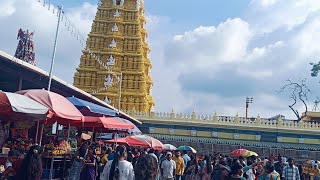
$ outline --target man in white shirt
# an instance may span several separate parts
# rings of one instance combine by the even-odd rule
[[[161,174],[163,178],[163,180],[174,180],[175,175],[176,165],[175,161],[172,160],[172,153],[170,152],[169,151],[166,155],[166,160],[163,161],[161,165]]]
[[[156,159],[157,161],[158,164],[158,157],[155,155],[154,150],[155,149],[150,149],[148,153],[150,155]]]

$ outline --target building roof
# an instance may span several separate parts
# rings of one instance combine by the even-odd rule
[[[226,139],[212,138],[200,137],[180,136],[172,135],[152,134],[147,134],[159,140],[168,141],[189,142],[200,143],[213,144],[234,145],[247,146],[252,147],[273,148],[292,149],[301,150],[320,151],[320,145],[297,144],[291,143],[276,143],[266,142],[254,141],[236,140]]]
[[[18,59],[0,50],[0,73],[1,71],[0,80],[0,90],[11,92],[15,92],[19,90],[28,89],[40,89],[47,88],[48,84],[49,77],[49,73],[39,68],[24,61]],[[70,96],[74,96],[100,105],[118,111],[116,108],[99,99],[84,91],[54,76],[53,76],[52,80],[51,91],[62,95],[66,97]],[[120,112],[120,116],[129,120],[135,123],[141,124],[141,122],[127,114],[121,111]]]

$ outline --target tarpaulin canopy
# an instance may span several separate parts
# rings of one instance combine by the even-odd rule
[[[47,122],[49,123],[53,123],[57,121],[59,124],[66,125],[73,122],[74,121],[81,121],[83,120],[83,116],[79,110],[71,103],[64,97],[58,94],[45,90],[37,89],[33,89],[31,90],[26,90],[15,92],[18,94],[20,94],[28,97],[47,107],[52,114],[53,112],[53,117]]]
[[[124,130],[133,129],[135,125],[124,122],[113,117],[98,117],[84,116],[84,121],[82,122],[73,122],[69,125],[74,126],[82,127],[80,126],[87,127],[98,127],[96,128],[102,127],[107,129],[120,130]]]
[[[137,139],[141,141],[145,141],[149,143],[151,147],[152,148],[156,150],[162,150],[164,147],[164,145],[158,140],[152,137],[145,135],[135,135],[130,137],[133,137],[131,138]]]
[[[135,135],[142,134],[142,133],[139,128],[130,121],[126,119],[120,118],[115,118],[129,124],[133,125],[135,127],[133,129],[129,129],[128,132],[129,133],[132,135]]]
[[[109,143],[127,144],[129,146],[136,146],[147,147],[151,147],[151,146],[147,141],[139,139],[131,138],[133,137],[128,136],[128,137],[116,139],[107,140],[104,142]]]
[[[5,118],[1,120],[22,121],[34,121],[45,120],[47,116],[48,112],[48,108],[37,102],[25,96],[18,94],[0,91],[0,116]]]
[[[117,111],[101,106],[84,100],[74,97],[68,97],[65,99],[68,99],[81,113],[85,116],[95,116],[99,115],[112,116],[116,116],[118,115]]]

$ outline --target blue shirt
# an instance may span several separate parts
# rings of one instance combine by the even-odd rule
[[[183,154],[185,155],[182,155],[182,157],[184,160],[184,167],[186,168],[188,162],[192,160],[191,159],[187,154]]]

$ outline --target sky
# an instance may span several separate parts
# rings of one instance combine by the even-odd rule
[[[314,0],[235,0],[145,0],[144,4],[146,12],[148,39],[151,49],[150,57],[153,65],[152,74],[154,85],[152,94],[156,103],[155,110],[161,112],[169,112],[173,109],[176,113],[190,113],[194,111],[199,114],[213,115],[216,111],[219,115],[234,116],[238,113],[241,117],[245,115],[245,97],[254,97],[253,103],[249,108],[249,116],[271,117],[278,114],[282,114],[289,118],[295,118],[288,106],[291,102],[289,90],[279,94],[278,90],[285,84],[287,79],[294,81],[306,79],[311,92],[309,96],[309,106],[311,110],[319,88],[319,79],[310,77],[310,62],[316,62],[320,60],[320,1]],[[0,49],[10,54],[14,54],[17,44],[16,35],[19,28],[28,29],[36,32],[34,37],[36,48],[37,66],[48,71],[49,69],[57,17],[47,5],[43,7],[43,0],[12,0],[0,0]],[[79,63],[83,47],[62,23],[59,36],[56,60],[54,68],[54,75],[72,84],[75,70]],[[98,0],[51,0],[56,3],[63,5],[65,14],[79,30],[84,37],[89,33],[92,21],[95,15]],[[301,112],[303,108],[302,104],[297,104],[297,109]]]

